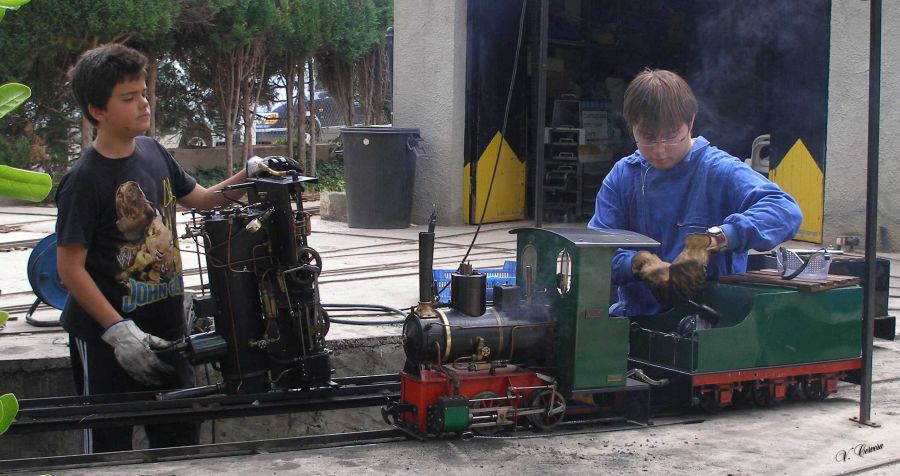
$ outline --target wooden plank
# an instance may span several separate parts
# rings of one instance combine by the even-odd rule
[[[719,277],[718,281],[721,283],[732,284],[758,284],[773,285],[795,289],[805,292],[817,292],[840,287],[844,287],[860,283],[858,277],[835,275],[829,275],[824,280],[800,278],[796,278],[789,280],[782,279],[776,270],[768,269],[763,270],[749,271],[745,274],[728,275]]]

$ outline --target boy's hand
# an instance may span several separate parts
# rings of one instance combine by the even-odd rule
[[[710,237],[706,234],[688,234],[685,239],[684,248],[672,263],[670,270],[670,278],[674,303],[683,303],[697,295],[703,290],[707,277],[707,266],[710,253],[712,249]]]
[[[121,366],[131,377],[145,385],[151,386],[162,384],[166,375],[174,374],[174,368],[159,359],[153,350],[162,350],[172,347],[173,343],[164,339],[145,333],[130,319],[124,319],[108,327],[101,337],[105,342],[113,347],[116,359]]]
[[[289,175],[298,175],[303,173],[302,167],[298,162],[291,158],[280,156],[272,156],[261,158],[257,156],[253,156],[248,159],[246,164],[247,176],[252,178],[267,175],[283,177]]]
[[[647,251],[640,251],[633,256],[632,261],[632,271],[635,276],[647,283],[653,295],[659,303],[668,306],[671,304],[670,288],[669,284],[670,264],[662,260],[657,256]]]

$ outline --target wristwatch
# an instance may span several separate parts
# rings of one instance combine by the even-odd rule
[[[720,251],[724,250],[727,246],[728,241],[726,235],[722,229],[718,226],[713,226],[706,230],[705,234],[710,237],[710,242],[708,250],[712,251]]]

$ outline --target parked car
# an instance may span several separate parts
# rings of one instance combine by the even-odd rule
[[[287,109],[286,102],[282,102],[270,111],[260,113],[258,112],[255,126],[256,140],[256,144],[269,144],[286,140],[287,136],[286,128],[287,126]],[[314,135],[316,140],[321,139],[321,133],[322,125],[319,114],[324,111],[324,108],[319,107],[317,102],[317,114],[314,117],[315,130]],[[313,134],[310,130],[309,120],[305,126],[306,133],[312,138]],[[293,120],[299,117],[299,108],[295,106]],[[308,119],[310,116],[310,112],[307,106],[305,114]],[[320,93],[317,91],[317,101]],[[327,97],[323,91],[322,93],[323,97]]]

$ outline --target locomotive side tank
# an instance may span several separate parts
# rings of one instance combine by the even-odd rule
[[[772,284],[755,284],[752,275],[719,278],[736,284],[708,283],[700,299],[706,307],[692,306],[678,307],[660,315],[631,318],[631,365],[639,366],[652,375],[669,377],[673,383],[667,391],[670,398],[714,411],[742,397],[763,406],[786,397],[793,390],[802,389],[809,399],[821,399],[834,392],[838,379],[851,377],[860,368],[862,291],[854,278],[830,276],[828,280],[812,285],[788,281]],[[695,325],[698,320],[708,325]]]

